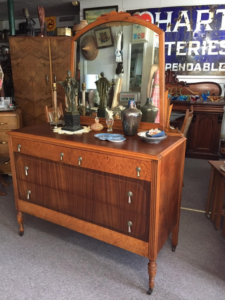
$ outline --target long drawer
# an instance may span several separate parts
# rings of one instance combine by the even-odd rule
[[[13,115],[14,114],[6,116],[0,115],[0,130],[2,130],[17,129],[19,127],[17,114]]]
[[[71,194],[83,198],[85,198],[114,206],[146,215],[149,211],[150,193],[150,182],[142,181],[135,179],[92,170],[75,166],[67,165],[64,163],[54,162],[18,153],[15,153],[15,161],[17,178],[32,183]]]
[[[137,178],[143,180],[151,181],[151,161],[140,160],[129,158],[112,155],[109,155],[95,152],[82,150],[74,148],[68,148],[66,147],[39,142],[14,138],[13,141],[13,151],[18,152],[37,157],[48,159],[54,161],[63,162],[69,165],[73,165],[78,166],[78,165],[82,168],[86,168],[129,177],[133,178]],[[137,168],[140,168],[140,173],[137,172]]]
[[[142,215],[113,206],[83,198],[60,191],[31,183],[22,180],[18,180],[18,190],[20,199],[46,208],[52,209],[59,212],[94,223],[102,226],[145,241],[148,241],[148,218]]]

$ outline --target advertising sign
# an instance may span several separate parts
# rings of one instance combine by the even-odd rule
[[[205,6],[166,7],[164,8],[126,11],[130,14],[146,20],[158,26],[165,31],[165,58],[166,62],[165,69],[170,69],[180,75],[225,75],[225,5],[209,5]]]

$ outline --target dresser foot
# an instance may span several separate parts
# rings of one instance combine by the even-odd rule
[[[175,252],[176,248],[176,246],[172,245],[172,252]]]
[[[155,277],[157,269],[157,266],[156,261],[152,260],[150,260],[148,264],[148,268],[149,280],[149,290],[147,292],[148,295],[152,295],[150,294],[154,291],[153,290],[155,283]]]
[[[147,292],[148,295],[151,295],[152,294],[153,290],[149,288],[149,290]]]
[[[23,216],[22,212],[18,211],[17,216],[17,221],[19,225],[20,228],[18,229],[20,230],[19,233],[20,236],[23,236],[24,232],[23,221]]]

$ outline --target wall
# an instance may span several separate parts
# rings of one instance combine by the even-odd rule
[[[60,22],[60,17],[56,17],[56,26],[59,27],[64,27],[73,26],[75,22],[77,25],[79,22],[79,16],[75,16],[75,20],[73,21]],[[9,29],[9,22],[7,21],[1,21],[0,24],[0,29]],[[24,19],[16,20],[15,21],[15,27],[17,31],[19,28],[19,23],[21,23],[26,21],[25,17]],[[38,29],[40,28],[39,19],[37,18],[33,18],[33,19],[36,23],[34,27],[34,29]]]
[[[113,2],[110,0],[105,0],[104,2],[101,0],[94,0],[96,1],[88,0],[80,0],[80,16],[82,20],[83,18],[83,9],[91,7],[98,7],[107,6],[118,5],[119,9],[119,11],[123,11],[135,9],[154,8],[166,7],[179,6],[184,6],[189,5],[187,6],[205,5],[209,5],[224,4],[224,0],[189,0],[187,3],[187,0],[170,0],[172,1],[164,0],[153,0],[155,1],[143,0],[134,1],[128,0],[114,0]]]

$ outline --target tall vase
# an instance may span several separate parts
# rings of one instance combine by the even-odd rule
[[[140,108],[142,112],[142,116],[141,121],[143,122],[147,122],[154,123],[156,119],[158,113],[158,109],[154,104],[153,106],[152,100],[151,98],[147,98],[145,105]]]
[[[123,128],[125,135],[130,136],[132,136],[136,134],[137,132],[137,130],[141,120],[142,112],[136,108],[136,104],[134,100],[129,100],[128,103],[128,107],[121,112],[121,116]]]

